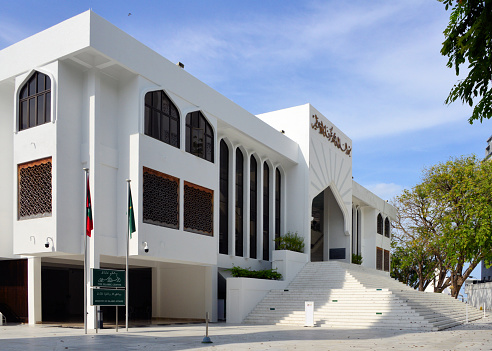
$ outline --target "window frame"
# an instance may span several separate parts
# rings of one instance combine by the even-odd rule
[[[181,141],[181,115],[179,110],[175,103],[171,99],[164,90],[153,90],[145,93],[144,98],[144,120],[143,131],[145,135],[169,145],[180,149]],[[164,124],[167,124],[168,140],[163,136]],[[176,142],[172,143],[173,135],[173,121],[176,127],[175,133],[176,137]],[[164,101],[167,101],[168,111],[164,111]],[[154,123],[158,125],[155,128],[153,125]],[[175,109],[175,116],[173,116],[173,112]]]
[[[52,116],[53,106],[53,86],[52,77],[45,73],[35,70],[28,77],[19,88],[17,92],[17,131],[23,131],[44,124],[49,123],[53,120]],[[43,108],[43,120],[40,121],[39,109],[40,107],[40,101],[43,101],[42,110]],[[39,77],[43,77],[44,81],[43,82],[44,90],[39,91]],[[31,116],[31,108],[35,109]],[[35,92],[31,93],[31,88],[33,88]],[[24,116],[24,110],[25,112],[26,116]],[[33,103],[31,107],[31,102]]]
[[[191,154],[208,161],[214,163],[215,148],[214,137],[214,130],[212,125],[201,111],[198,110],[187,113],[185,120],[185,151]],[[199,140],[202,135],[202,141],[194,146],[193,140],[196,136]],[[209,144],[210,150],[206,149]]]

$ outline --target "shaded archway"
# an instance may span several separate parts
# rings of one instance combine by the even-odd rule
[[[330,187],[328,187],[314,198],[312,204],[311,241],[311,261],[315,262],[317,261],[340,260],[350,262],[350,237],[347,233],[347,228],[345,228],[345,219],[344,214],[336,197]]]

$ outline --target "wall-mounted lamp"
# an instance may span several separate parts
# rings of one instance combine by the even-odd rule
[[[145,253],[148,253],[149,251],[148,243],[146,242],[144,242],[142,243]]]
[[[34,243],[32,244],[35,245],[35,238],[32,234],[30,237],[30,241]]]
[[[46,240],[45,244],[45,248],[49,248],[50,246],[49,240],[51,240],[52,245],[54,246],[54,242],[52,237],[47,237]]]

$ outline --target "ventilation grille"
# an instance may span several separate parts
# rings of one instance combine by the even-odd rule
[[[51,158],[26,163],[18,166],[18,213],[19,219],[25,219],[51,216],[52,210],[52,165]]]
[[[383,249],[376,247],[376,269],[378,270],[382,270],[383,268]]]
[[[166,174],[155,171],[144,167],[143,170],[143,222],[156,225],[168,227],[176,229],[179,227],[179,179]]]
[[[191,183],[185,182],[184,185],[184,230],[195,233],[213,236],[213,190],[208,189]]]
[[[390,270],[390,252],[388,250],[384,250],[384,271],[389,272]]]

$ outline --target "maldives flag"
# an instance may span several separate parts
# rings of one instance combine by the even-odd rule
[[[89,176],[87,176],[87,183],[86,204],[86,235],[90,237],[91,237],[91,232],[93,228],[92,210],[91,205],[90,189],[89,184]]]

